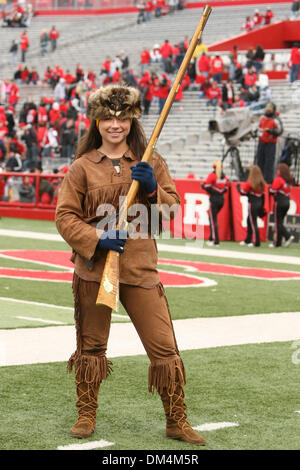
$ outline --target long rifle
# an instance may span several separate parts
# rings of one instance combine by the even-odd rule
[[[157,140],[160,134],[180,85],[198,42],[201,36],[211,11],[211,7],[207,5],[204,10],[202,16],[187,50],[162,110],[159,116],[143,156],[142,161],[149,162],[154,151]],[[96,303],[105,305],[118,312],[119,298],[119,253],[111,249],[107,255],[103,273],[97,298]],[[133,203],[139,188],[139,181],[133,180],[126,198],[124,205],[126,211],[122,210],[119,218],[118,227],[122,227],[127,216],[127,210]]]

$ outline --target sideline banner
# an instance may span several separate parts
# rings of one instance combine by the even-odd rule
[[[209,194],[201,188],[201,184],[202,180],[190,179],[174,179],[176,188],[181,200],[180,210],[177,214],[175,218],[170,224],[170,229],[173,236],[177,238],[197,239],[208,240],[210,231],[209,220]],[[224,196],[225,201],[222,209],[218,215],[218,223],[220,240],[231,240],[230,206],[229,199],[229,191],[227,191]]]

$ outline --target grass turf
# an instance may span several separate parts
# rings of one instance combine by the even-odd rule
[[[213,422],[235,422],[240,426],[201,433],[207,438],[207,446],[199,450],[221,449],[244,450],[264,449],[268,450],[285,449],[299,449],[299,414],[294,411],[300,410],[299,390],[299,365],[293,364],[291,342],[236,346],[188,351],[181,353],[186,368],[187,384],[185,388],[188,417],[192,426]],[[67,375],[65,363],[6,367],[1,368],[2,386],[2,399],[5,404],[1,414],[0,433],[0,448],[4,450],[11,449],[55,449],[59,446],[74,443],[83,443],[69,436],[69,429],[76,418],[74,378]],[[147,377],[148,359],[144,356],[113,358],[113,373],[100,387],[97,427],[93,435],[83,442],[105,439],[116,444],[108,450],[169,449],[186,450],[197,449],[193,445],[167,439],[165,435],[165,421],[159,396],[149,394],[147,390]]]

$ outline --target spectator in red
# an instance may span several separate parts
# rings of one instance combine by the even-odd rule
[[[110,74],[111,66],[111,61],[112,61],[110,56],[107,56],[105,61],[101,64],[101,68],[100,75],[103,74]]]
[[[21,61],[24,62],[25,62],[26,56],[26,52],[29,46],[29,39],[26,31],[23,31],[20,35],[20,41],[21,57]]]
[[[222,79],[222,75],[224,68],[224,64],[222,59],[218,54],[212,59],[211,66],[211,72],[213,80],[217,82],[217,83],[221,83]]]
[[[29,77],[29,73],[30,73],[28,68],[26,65],[23,70],[22,68],[21,75],[21,79],[22,83],[27,83],[27,81]]]
[[[26,147],[18,140],[15,131],[11,136],[8,134],[5,135],[4,138],[5,147],[8,155],[12,150],[12,148],[15,148],[16,152],[22,156],[20,157],[25,157]]]
[[[272,12],[271,7],[268,7],[264,17],[264,24],[267,25],[271,23],[273,16],[274,18],[274,13]]]
[[[259,9],[255,9],[254,14],[252,18],[253,24],[254,24],[254,28],[256,28],[260,26],[263,20],[263,15],[259,13]]]
[[[251,67],[245,75],[244,80],[244,87],[247,88],[251,87],[251,86],[256,84],[258,78],[255,72],[255,67]]]
[[[166,72],[166,61],[170,55],[173,56],[173,48],[168,39],[167,38],[160,48],[160,52],[162,59],[162,63],[164,72]]]
[[[204,80],[202,84],[201,82],[200,89],[199,97],[200,99],[204,98],[207,98],[208,91],[211,87],[211,84],[208,78],[207,77],[205,78],[204,76]]]
[[[76,77],[71,73],[69,69],[66,72],[65,77],[64,77],[66,82],[68,85],[76,82]]]
[[[60,114],[59,105],[56,101],[55,103],[53,103],[52,107],[49,112],[49,119],[50,123],[56,127],[58,124],[60,118]]]
[[[51,45],[51,49],[53,53],[56,50],[57,46],[57,39],[59,38],[60,34],[58,30],[57,30],[55,26],[53,26],[50,31],[49,33],[49,37]]]
[[[151,60],[151,56],[149,50],[145,47],[144,47],[140,55],[140,69],[141,75],[143,75],[145,70],[149,67]]]
[[[42,99],[40,103],[40,105],[38,109],[38,125],[45,124],[48,120],[48,115],[46,107],[46,103]]]
[[[300,68],[300,54],[299,47],[298,43],[295,43],[292,48],[291,51],[289,62],[290,69],[289,78],[289,82],[292,83],[297,80]]]
[[[8,98],[8,101],[9,105],[13,106],[17,105],[16,104],[19,100],[19,88],[17,84],[13,82],[12,81],[12,86],[11,86]]]
[[[153,0],[148,0],[145,5],[145,21],[150,21],[152,16],[152,12],[154,11],[154,5],[152,1]]]
[[[182,80],[183,90],[188,90],[190,86],[191,82],[190,77],[187,72],[186,72]]]
[[[31,82],[36,85],[39,79],[39,75],[37,71],[36,67],[33,67],[31,72],[29,72],[29,75],[27,80],[27,84],[29,84]]]
[[[211,85],[207,91],[206,95],[207,101],[207,106],[216,106],[218,105],[220,100],[221,100],[222,95],[221,90],[218,86],[218,83],[215,81],[213,81]]]
[[[9,133],[9,130],[6,124],[6,119],[5,115],[0,115],[0,137],[1,141],[3,139],[5,135]]]
[[[243,30],[247,32],[247,33],[253,30],[254,28],[254,23],[253,19],[249,16],[247,16],[245,22],[241,27],[241,30]]]
[[[80,63],[78,63],[76,67],[76,80],[77,82],[83,80],[84,78],[84,72]]]
[[[114,74],[113,72],[112,80],[114,84],[115,82],[115,84],[119,82],[121,77],[121,74],[118,67],[115,70]]]
[[[163,73],[161,79],[159,83],[159,90],[158,94],[159,100],[159,114],[160,114],[163,108],[169,93],[169,89],[171,85],[171,83],[169,79],[167,78],[166,74]]]
[[[239,94],[235,94],[233,100],[232,106],[233,108],[240,107],[245,107],[245,101],[242,99],[241,98]]]
[[[59,109],[60,113],[66,116],[68,109],[68,104],[67,106],[66,101],[63,97],[62,99],[61,97],[59,105]]]
[[[206,77],[210,76],[209,75],[210,67],[210,59],[206,54],[204,51],[199,58],[197,64],[198,71]]]
[[[87,75],[87,80],[93,83],[96,81],[96,76],[93,70],[91,69],[89,69]]]

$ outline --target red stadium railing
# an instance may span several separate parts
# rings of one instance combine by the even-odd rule
[[[0,215],[3,216],[31,218],[37,218],[49,220],[53,220],[54,217],[59,187],[64,177],[64,173],[50,174],[9,172],[2,172],[0,175]],[[37,217],[32,217],[35,213]]]

